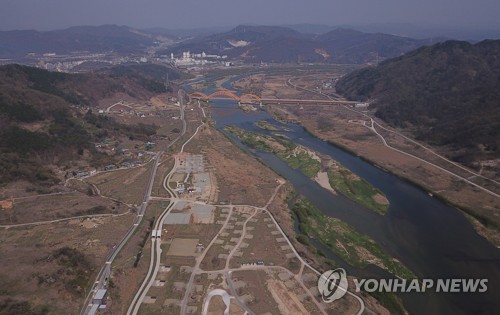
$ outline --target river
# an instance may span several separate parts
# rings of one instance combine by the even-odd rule
[[[252,150],[233,138],[241,147],[260,159],[267,165],[288,180],[297,192],[308,198],[318,209],[327,215],[338,218],[353,226],[356,230],[369,236],[379,244],[386,252],[400,260],[420,278],[433,278],[488,279],[488,291],[484,293],[404,293],[398,294],[403,300],[405,307],[413,314],[497,314],[500,307],[500,251],[476,233],[471,224],[460,211],[429,195],[425,191],[403,179],[391,174],[344,150],[312,136],[299,125],[289,124],[284,125],[274,120],[267,112],[259,110],[255,112],[247,113],[237,109],[237,103],[228,101],[215,101],[210,103],[211,111],[217,127],[221,132],[226,125],[233,125],[252,132],[271,133],[255,126],[256,121],[265,120],[281,129],[280,133],[284,134],[294,142],[331,157],[383,192],[390,202],[388,213],[382,216],[356,203],[345,196],[332,194],[272,154]],[[393,277],[376,267],[371,266],[361,270],[351,267],[322,245],[316,244],[320,249],[346,269],[348,274],[360,277]],[[228,89],[231,80],[224,84]]]

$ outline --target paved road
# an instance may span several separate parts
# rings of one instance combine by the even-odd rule
[[[152,248],[150,264],[147,275],[140,288],[134,297],[131,304],[126,313],[134,315],[139,311],[142,301],[153,284],[160,267],[161,249],[161,239],[153,238],[152,241]],[[174,207],[174,206],[179,200],[175,191],[171,190],[168,186],[169,180],[178,167],[179,161],[177,157],[175,157],[174,166],[165,178],[163,182],[163,187],[170,195],[171,204],[166,208],[155,222],[155,229],[158,230],[162,229],[164,219]],[[183,96],[181,91],[179,91],[179,99],[181,111],[181,118],[183,122],[183,129],[180,136],[183,136],[186,132],[186,122],[184,112]],[[196,135],[204,124],[203,121],[191,137],[186,140],[181,147],[180,152],[183,152],[185,147]],[[181,137],[178,137],[171,145],[175,143]],[[197,105],[203,110],[200,104]],[[204,110],[203,113],[205,117]]]
[[[382,129],[400,136],[414,144],[419,146],[445,161],[466,171],[475,176],[480,177],[496,184],[500,184],[499,182],[472,171],[452,161],[451,161],[427,147],[395,131],[386,128],[381,125],[369,115],[351,108],[344,106],[345,109],[362,115],[371,120],[371,126],[364,125],[378,136],[386,147],[395,151],[413,158],[430,165],[455,177],[473,186],[478,188],[495,197],[500,198],[500,195],[482,186],[471,181],[467,178],[461,176],[440,166],[412,154],[396,148],[387,143],[386,139],[376,130],[375,126],[376,126]],[[316,91],[299,87],[292,83],[290,78],[287,82],[294,87],[313,93],[319,94],[325,97],[333,100],[333,98],[326,94]]]
[[[162,152],[158,152],[155,157],[153,168],[149,178],[145,196],[137,214],[136,220],[122,239],[117,246],[113,247],[106,257],[105,264],[101,268],[91,290],[86,298],[81,314],[88,314],[90,310],[92,298],[97,290],[105,287],[110,276],[112,263],[118,254],[134,233],[141,222],[143,218],[149,199],[157,169]]]
[[[227,291],[220,289],[214,289],[207,294],[205,301],[203,305],[202,315],[207,315],[209,303],[212,297],[217,295],[222,297],[223,301],[226,306],[226,308],[224,311],[224,315],[229,315],[230,301],[231,297],[227,292]]]
[[[152,240],[152,250],[149,270],[145,279],[135,296],[127,312],[127,315],[136,315],[146,294],[154,282],[160,266],[161,248],[161,240],[156,238]],[[276,196],[279,190],[285,182],[280,181],[273,194],[264,207],[259,207],[248,205],[242,205],[240,206],[254,208],[255,211],[245,222],[243,227],[246,232],[246,224],[259,210],[267,212],[301,263],[301,267],[299,275],[295,276],[303,288],[309,292],[300,279],[304,266],[308,267],[320,276],[321,273],[308,264],[298,253],[275,219],[267,209]],[[200,269],[200,265],[209,249],[215,242],[218,237],[214,237],[201,255],[196,258],[196,262],[189,280],[186,286],[185,294],[181,304],[181,310],[180,314],[186,314],[188,300],[194,281],[194,277],[198,274],[207,272]],[[249,314],[254,314],[239,298],[236,291],[232,285],[231,277],[231,273],[236,270],[245,270],[241,268],[229,269],[229,259],[239,246],[235,246],[229,255],[224,270],[210,272],[221,272],[225,274],[228,283],[228,287],[232,295],[241,307]],[[178,166],[178,161],[176,157],[174,166],[163,182],[163,186],[172,195],[171,203],[160,216],[156,222],[155,229],[160,229],[164,219],[171,210],[176,202],[181,201],[174,192],[168,186],[168,181]],[[230,209],[227,217],[219,232],[225,228],[229,221],[235,206],[229,205],[223,205]],[[346,292],[351,295],[359,302],[360,306],[358,314],[362,314],[365,309],[364,303],[362,299],[348,291]],[[181,148],[181,153],[185,146],[196,134],[204,124],[202,123],[197,129],[195,133],[185,142]],[[312,297],[315,302],[323,314],[326,314],[323,307]],[[270,266],[255,266],[256,269],[271,268]],[[245,234],[244,231],[238,244],[241,244]]]
[[[195,275],[201,271],[200,265],[207,253],[209,248],[215,243],[217,237],[214,237],[208,245],[201,255],[196,258],[196,262],[191,274],[190,278],[186,286],[186,292],[181,304],[181,309],[180,314],[185,314],[186,311],[189,294],[191,290]],[[224,223],[217,234],[219,234],[227,225],[229,221],[232,214],[234,207],[229,205],[229,212]]]
[[[86,299],[80,314],[85,315],[90,311],[91,302],[92,298],[97,290],[103,288],[107,284],[107,280],[111,273],[111,264],[118,254],[128,241],[142,221],[149,201],[151,197],[151,193],[160,159],[164,152],[160,151],[155,155],[153,168],[150,175],[143,201],[137,214],[137,219],[117,246],[112,249],[106,258],[105,263],[101,268],[89,294]],[[183,127],[182,131],[177,138],[168,145],[166,149],[167,150],[177,142],[186,132],[186,124],[184,112],[183,94],[183,90],[178,90],[180,115],[183,123]],[[172,202],[169,206],[173,204]]]
[[[231,251],[226,261],[225,268],[221,270],[209,271],[200,270],[199,266],[205,255],[217,238],[212,239],[211,243],[207,246],[203,254],[198,257],[197,261],[186,287],[186,292],[183,300],[181,304],[181,315],[186,315],[187,303],[194,279],[196,274],[209,273],[224,273],[229,291],[239,305],[249,314],[253,314],[246,304],[241,301],[232,283],[231,277],[232,271],[245,270],[263,270],[271,268],[278,268],[291,274],[299,283],[305,291],[310,295],[311,299],[322,313],[326,315],[325,309],[315,298],[301,280],[302,272],[306,266],[319,276],[321,273],[309,264],[300,256],[291,242],[271,213],[267,209],[276,196],[279,190],[285,183],[285,181],[280,180],[279,184],[271,197],[264,207],[260,207],[249,205],[231,205],[229,214],[224,224],[219,231],[219,233],[224,229],[231,216],[232,212],[235,207],[246,207],[256,209],[250,217],[246,219],[243,225],[243,231],[237,244]],[[229,261],[241,244],[244,239],[246,232],[246,225],[259,211],[265,211],[269,216],[300,262],[301,266],[299,273],[295,275],[286,268],[278,266],[254,266],[235,268],[229,268]],[[362,299],[358,296],[348,291],[345,292],[355,298],[359,304],[359,308],[357,315],[362,314],[365,310],[365,305]],[[226,204],[220,206],[228,207]]]
[[[128,209],[127,211],[122,213],[116,214],[103,214],[87,215],[71,217],[53,220],[45,221],[41,221],[25,223],[6,225],[0,225],[0,228],[6,228],[6,229],[10,228],[26,226],[35,225],[40,225],[56,223],[75,219],[91,218],[104,217],[112,217],[121,216],[125,215],[129,213]]]

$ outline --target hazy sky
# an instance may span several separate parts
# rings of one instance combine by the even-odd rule
[[[230,26],[250,23],[271,25],[309,23],[333,25],[349,24],[354,25],[362,25],[374,23],[410,23],[418,25],[435,25],[472,28],[500,28],[500,0],[0,0],[0,30],[23,29],[35,29],[44,30],[62,28],[77,25],[117,24],[138,27],[190,28],[208,26]]]

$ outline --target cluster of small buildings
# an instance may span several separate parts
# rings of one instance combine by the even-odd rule
[[[264,261],[262,260],[256,260],[258,261],[245,262],[241,263],[242,268],[243,267],[248,266],[262,266],[264,265]]]
[[[97,67],[98,68],[104,65],[117,65],[130,62],[145,62],[143,56],[122,56],[112,52],[106,53],[75,52],[68,54],[57,54],[52,52],[40,54],[34,53],[28,54],[22,61],[22,63],[34,66],[51,71],[66,72],[76,72],[92,70]]]
[[[121,168],[130,168],[135,167],[140,164],[139,163],[138,161],[126,161],[119,164],[111,164],[105,165],[101,170],[108,171]],[[79,171],[72,174],[77,178],[82,178],[95,175],[97,172],[96,168],[91,170]]]
[[[167,61],[177,66],[187,66],[202,65],[209,64],[222,63],[226,66],[231,66],[231,63],[225,60],[229,57],[226,55],[219,55],[207,54],[204,52],[196,54],[192,54],[192,53],[188,51],[182,53],[182,57],[176,58],[172,52],[170,55],[170,59]]]

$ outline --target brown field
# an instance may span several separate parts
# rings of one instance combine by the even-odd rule
[[[169,249],[166,255],[169,256],[186,256],[195,257],[196,255],[196,246],[199,242],[199,239],[174,238],[171,242]]]
[[[173,265],[168,272],[159,273],[159,279],[165,281],[163,286],[153,287],[148,291],[148,296],[155,297],[157,298],[155,303],[151,304],[142,304],[139,310],[139,314],[157,314],[161,313],[172,314],[178,314],[180,310],[179,306],[172,304],[166,304],[167,300],[175,300],[180,301],[183,299],[186,289],[178,284],[187,283],[191,273],[182,272],[179,265]]]
[[[92,225],[86,224],[88,220],[78,219],[57,223],[24,228],[0,229],[0,255],[2,259],[2,267],[0,271],[0,301],[8,297],[18,301],[26,301],[34,307],[44,305],[48,307],[50,314],[75,314],[79,312],[85,297],[85,290],[89,287],[109,250],[121,239],[134,220],[132,213],[119,217],[92,219]],[[77,263],[85,265],[82,261],[88,262],[88,269],[74,268],[67,268],[63,260],[56,259],[53,255],[56,251],[65,247],[75,249],[84,256]]]
[[[268,289],[266,284],[268,277],[266,271],[261,271],[248,270],[244,271],[236,271],[232,273],[232,281],[242,281],[246,283],[245,288],[236,290],[240,297],[245,294],[248,294],[252,296],[252,300],[246,304],[255,314],[263,314],[267,312],[271,314],[280,314],[279,306],[272,296],[271,292]]]
[[[125,314],[134,295],[138,289],[149,268],[151,244],[150,239],[150,222],[156,218],[165,208],[169,203],[166,201],[150,201],[146,210],[145,215],[141,224],[131,238],[123,248],[115,260],[112,267],[112,275],[113,287],[109,289],[109,295],[112,301],[111,307],[107,310],[112,314]],[[133,267],[137,256],[140,252],[142,248],[142,256],[138,262],[137,267]],[[142,247],[142,243],[145,239],[146,241]]]
[[[59,195],[37,196],[25,198],[14,199],[13,206],[9,209],[0,210],[0,224],[8,225],[52,220],[92,214],[115,214],[127,212],[128,207],[120,203],[108,199],[95,196],[91,196],[78,192],[72,192]]]
[[[209,304],[207,313],[209,314],[207,315],[219,315],[225,312],[226,306],[221,296],[220,296],[217,295],[212,297]]]
[[[199,239],[199,242],[204,245],[207,246],[219,230],[221,225],[213,224],[190,224],[184,225],[180,224],[178,225],[164,225],[163,230],[162,239],[166,241],[171,240],[175,238],[194,238]]]
[[[86,179],[86,181],[97,186],[101,194],[105,196],[114,198],[129,204],[133,204],[137,205],[142,202],[151,170],[152,162],[144,166],[135,168],[112,171],[101,173]]]
[[[239,249],[242,253],[241,257],[233,256],[230,263],[230,267],[235,268],[239,267],[241,263],[250,262],[254,262],[258,260],[263,260],[265,265],[275,266],[292,267],[293,271],[297,272],[300,265],[289,264],[289,260],[285,255],[293,252],[289,249],[283,250],[280,246],[286,246],[287,242],[278,242],[277,239],[283,237],[281,233],[274,235],[270,232],[278,231],[274,224],[267,213],[259,211],[257,215],[253,217],[252,221],[248,222],[246,236],[251,235],[254,237],[250,239],[245,238],[244,243],[249,244],[244,248],[240,247]]]
[[[193,140],[189,144],[186,148],[188,152],[197,153],[204,153],[211,167],[213,166],[218,187],[218,201],[221,202],[237,204],[248,204],[258,206],[263,206],[271,196],[276,185],[277,175],[234,145],[219,132],[211,128],[203,128]]]
[[[153,186],[151,193],[152,196],[169,198],[170,197],[167,191],[163,187],[163,181],[166,176],[172,168],[174,163],[174,160],[170,154],[164,153],[162,156],[161,163],[158,167]]]
[[[231,250],[228,246],[235,246],[237,242],[236,239],[239,239],[241,237],[241,233],[237,234],[234,233],[235,229],[241,229],[241,226],[237,224],[242,224],[245,220],[238,208],[236,208],[229,219],[228,224],[217,236],[217,240],[209,249],[199,267],[203,270],[209,271],[220,270],[224,269],[227,260],[223,258],[219,258],[219,255],[222,254],[228,255]],[[220,220],[225,219],[226,218],[220,218]]]

